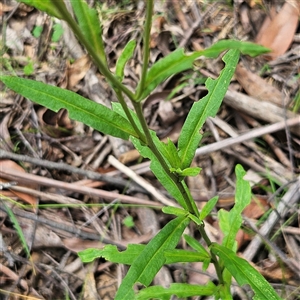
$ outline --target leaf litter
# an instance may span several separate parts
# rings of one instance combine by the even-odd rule
[[[106,243],[116,243],[121,250],[130,242],[145,243],[151,238],[151,230],[156,231],[164,225],[171,216],[162,214],[158,208],[162,205],[144,191],[142,196],[131,181],[122,188],[114,183],[115,176],[126,179],[121,169],[112,168],[108,161],[108,155],[112,154],[146,180],[148,184],[165,193],[150,171],[148,161],[142,162],[129,143],[106,137],[87,126],[73,122],[64,112],[54,113],[5,90],[1,95],[1,155],[0,176],[9,170],[3,161],[12,153],[19,154],[16,172],[27,173],[32,182],[26,191],[2,190],[2,202],[8,196],[19,205],[11,208],[20,223],[39,277],[37,281],[27,259],[11,220],[1,211],[1,231],[4,255],[0,260],[7,276],[3,281],[2,290],[39,299],[61,299],[67,296],[72,299],[80,299],[81,295],[91,298],[113,299],[117,289],[117,278],[123,274],[119,266],[101,261],[85,265],[78,260],[77,251],[95,245],[99,247]],[[223,123],[207,122],[202,129],[201,146],[241,135],[255,127],[290,118],[299,88],[299,53],[298,25],[299,9],[297,1],[275,1],[270,7],[266,1],[236,1],[233,10],[226,1],[217,1],[204,5],[201,1],[180,1],[167,2],[155,1],[155,14],[151,34],[151,59],[152,63],[178,48],[179,44],[188,51],[205,49],[218,40],[226,38],[255,41],[273,49],[268,59],[243,57],[230,87],[233,95],[248,96],[256,100],[253,112],[249,111],[250,101],[242,105],[223,103],[217,115]],[[298,125],[295,130],[285,129],[270,134],[272,140],[261,138],[232,146],[195,158],[192,165],[203,169],[200,174],[186,180],[200,209],[212,196],[219,195],[217,207],[206,220],[209,235],[212,240],[218,241],[222,239],[216,215],[218,208],[231,208],[234,203],[234,165],[242,162],[251,180],[253,197],[249,208],[243,214],[259,229],[284,195],[299,180],[300,162]],[[4,56],[21,75],[30,58],[34,67],[31,77],[56,86],[67,87],[107,107],[115,98],[100,74],[95,71],[80,47],[65,28],[62,38],[56,42],[51,39],[56,21],[48,19],[45,15],[22,4],[18,8],[13,0],[0,7],[0,13],[6,17],[11,14],[8,20],[6,45],[8,49]],[[185,71],[169,79],[155,90],[143,107],[149,123],[161,139],[168,137],[177,142],[182,124],[192,104],[207,94],[203,83],[207,77],[217,78],[223,66],[221,58],[206,60],[200,58],[195,62],[193,71]],[[237,236],[240,254],[253,252],[252,264],[272,283],[277,284],[278,291],[288,299],[295,299],[299,280],[295,271],[276,260],[276,248],[280,249],[286,257],[296,260],[300,258],[298,235],[285,230],[284,225],[296,230],[299,226],[295,201],[290,203],[290,209],[271,230],[272,251],[260,245],[260,251],[250,249],[256,233],[246,224]],[[129,40],[136,39],[137,46],[124,71],[124,82],[130,89],[137,86],[139,75],[144,2],[120,3],[112,0],[101,4],[101,15],[109,66],[113,69],[121,51]],[[165,284],[180,282],[185,275],[187,283],[205,283],[216,276],[210,267],[202,276],[202,267],[196,264],[164,267]],[[48,168],[38,161],[63,162],[84,170],[91,170],[111,176],[111,181],[92,184],[88,193],[80,183],[85,177],[69,170]],[[280,109],[281,119],[272,120],[272,112],[266,105],[270,102]],[[120,196],[120,202],[110,205],[109,193]],[[135,226],[131,228],[125,226],[122,221],[132,216]],[[40,37],[33,36],[34,27],[44,26]],[[244,298],[241,289],[233,288],[237,299]],[[196,228],[192,224],[188,231],[198,239]],[[63,183],[75,184],[77,189],[65,189]],[[33,163],[25,162],[22,156],[37,158]],[[145,210],[135,207],[134,203],[147,206]],[[189,247],[182,241],[180,245],[184,250]],[[164,283],[160,276],[154,282]],[[255,24],[264,24],[260,30]],[[63,184],[56,186],[52,180]],[[299,116],[299,111],[295,111],[294,117]],[[8,257],[13,254],[13,263]],[[99,196],[101,190],[107,193]],[[25,29],[20,35],[20,27]],[[2,178],[11,181],[15,178]],[[150,220],[144,222],[146,215]],[[250,120],[249,114],[256,122]]]

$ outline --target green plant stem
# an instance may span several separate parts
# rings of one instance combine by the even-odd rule
[[[96,52],[93,46],[86,38],[82,33],[79,26],[76,22],[72,17],[66,8],[64,3],[61,1],[53,1],[53,5],[54,5],[62,12],[63,18],[68,24],[78,39],[85,47],[97,66],[99,70],[106,78],[110,82],[112,86],[117,88],[125,94],[132,100],[134,99],[134,94],[121,83],[110,71],[107,67],[106,64]]]
[[[140,131],[135,122],[134,119],[133,119],[128,107],[122,94],[123,93],[116,89],[115,91],[117,96],[118,100],[120,103],[129,121],[133,127],[135,131],[138,135],[140,140],[144,143],[146,143],[147,142],[144,134]]]
[[[159,161],[162,167],[166,173],[173,181],[177,186],[181,193],[184,197],[185,201],[188,211],[196,216],[200,215],[197,209],[192,203],[193,200],[191,199],[190,198],[181,181],[179,181],[178,177],[173,174],[170,170],[165,160],[155,145],[153,141],[147,124],[143,114],[140,102],[133,102],[134,107],[137,115],[139,119],[144,132],[146,138],[146,142],[147,146],[151,149],[153,153]]]
[[[219,284],[224,284],[224,279],[223,277],[221,268],[217,258],[215,254],[210,251],[210,253],[212,260],[213,263],[217,274],[217,276],[219,280]],[[204,226],[204,222],[202,225],[198,226],[199,231],[202,237],[206,243],[208,247],[210,247],[212,243],[207,235]]]
[[[143,62],[140,81],[139,89],[136,94],[136,100],[139,100],[140,96],[141,96],[144,89],[145,82],[148,68],[150,51],[150,34],[152,21],[153,7],[153,0],[147,0],[146,3],[147,3],[146,14],[145,28],[143,36]]]

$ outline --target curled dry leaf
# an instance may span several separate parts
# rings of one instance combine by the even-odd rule
[[[68,64],[67,70],[67,74],[68,82],[67,89],[75,90],[74,89],[74,88],[78,83],[81,79],[82,80],[90,68],[91,64],[91,60],[89,59],[88,55],[84,55],[78,59],[72,64]]]
[[[0,160],[0,182],[7,182],[7,180],[2,178],[1,177],[1,170],[7,170],[11,169],[18,172],[25,173],[26,173],[24,169],[16,163],[14,161],[8,160]],[[22,192],[19,192],[11,190],[11,193],[19,198],[35,207],[37,203],[37,201],[36,197],[33,196]],[[33,184],[32,183],[31,188],[35,189],[37,187]],[[25,186],[28,187],[28,185]]]
[[[39,121],[39,125],[40,124],[43,131],[50,136],[55,138],[60,137],[68,136],[73,131],[75,122],[70,119],[68,115],[68,111],[65,109],[60,109],[57,113],[51,110],[44,107],[41,107],[38,111],[37,113]]]
[[[298,23],[300,9],[300,5],[299,0],[289,0],[291,1],[286,1],[279,13],[272,18],[267,16],[261,29],[256,38],[256,42],[262,45],[271,49],[273,51],[267,56],[272,60],[285,53],[289,47],[292,42]],[[270,14],[274,16],[274,13]]]
[[[282,99],[284,99],[284,95],[276,88],[267,82],[262,78],[258,75],[248,70],[240,63],[237,66],[235,73],[236,78],[240,84],[250,97],[251,96],[257,99],[270,102],[278,106],[282,107],[283,103]]]

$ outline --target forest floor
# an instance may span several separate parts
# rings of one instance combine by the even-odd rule
[[[135,182],[141,177],[146,181],[146,187],[154,187],[167,201],[173,201],[152,174],[147,160],[142,159],[130,143],[109,137],[83,124],[70,119],[65,109],[56,113],[12,92],[1,84],[0,118],[0,179],[2,183],[0,219],[0,299],[113,299],[127,268],[101,259],[87,264],[82,263],[77,253],[88,248],[100,248],[109,243],[124,247],[130,243],[147,243],[172,217],[161,212],[162,202]],[[187,183],[200,210],[212,196],[220,196],[217,205],[206,222],[210,238],[218,243],[222,241],[217,215],[219,209],[229,210],[234,204],[235,179],[235,166],[240,163],[246,171],[245,179],[251,182],[252,202],[243,212],[244,224],[237,237],[239,255],[249,261],[272,285],[283,299],[300,299],[300,209],[300,126],[300,50],[299,1],[241,0],[237,1],[181,0],[155,1],[151,40],[150,64],[154,63],[179,47],[183,47],[187,53],[207,48],[219,40],[234,39],[260,43],[274,50],[269,55],[253,58],[242,56],[220,110],[215,118],[209,118],[202,129],[203,137],[192,166],[202,167],[201,173],[195,177],[188,177]],[[96,69],[66,25],[60,21],[14,0],[0,2],[1,26],[6,29],[1,54],[18,76],[26,77],[71,90],[98,103],[109,106],[116,98],[105,79]],[[158,87],[144,103],[143,109],[148,123],[161,139],[178,140],[181,128],[192,104],[206,95],[205,81],[208,77],[217,78],[223,67],[222,56],[215,59],[200,59],[195,62],[193,70],[182,72]],[[137,45],[133,57],[126,66],[124,83],[132,90],[137,84],[141,68],[142,39],[145,10],[145,1],[88,1],[100,11],[106,52],[111,70],[115,68],[116,61],[127,42],[135,38]],[[210,266],[203,272],[201,263],[167,265],[155,278],[154,283],[166,286],[173,282],[204,284],[216,278],[215,269]],[[251,299],[247,289],[234,286],[234,299]],[[190,225],[188,233],[200,240],[196,227]],[[130,179],[126,174],[128,168],[136,173]],[[7,72],[7,63],[1,66]],[[237,140],[249,132],[248,137]],[[188,248],[182,241],[180,247]],[[9,208],[13,216],[7,214]],[[21,226],[16,230],[16,222]]]

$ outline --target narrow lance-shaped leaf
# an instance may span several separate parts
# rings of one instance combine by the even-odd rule
[[[99,55],[102,61],[102,62],[106,64],[106,59],[105,50],[102,38],[102,32],[101,27],[97,13],[95,9],[90,8],[84,0],[78,0],[74,1],[70,1],[77,18],[78,23],[83,35],[85,36],[87,41],[93,46],[95,50]]]
[[[189,219],[184,216],[182,217],[178,217],[170,222],[147,244],[145,248],[132,264],[128,272],[123,280],[115,298],[117,300],[130,300],[134,299],[133,285],[138,282],[146,286],[150,284],[154,277],[165,262],[164,251],[174,249],[176,246],[184,230],[189,223]]]
[[[181,169],[188,168],[190,165],[202,136],[199,132],[208,116],[215,116],[221,104],[235,70],[239,57],[239,52],[236,50],[231,50],[223,56],[223,60],[226,64],[219,77],[215,80],[209,78],[206,82],[206,86],[208,90],[208,94],[202,99],[194,103],[190,111],[184,124],[178,141],[179,155],[181,159]]]
[[[235,204],[233,208],[228,212],[222,209],[218,211],[219,220],[219,224],[222,231],[224,235],[224,239],[223,240],[222,245],[232,250],[235,250],[236,246],[235,247],[236,241],[235,242],[236,236],[242,224],[242,219],[241,215],[246,206],[250,204],[251,200],[251,190],[249,182],[243,179],[243,178],[246,173],[242,166],[238,164],[235,169],[236,176],[237,180],[236,183]]]
[[[130,40],[126,45],[121,54],[117,60],[116,67],[116,74],[120,79],[120,81],[122,81],[124,77],[124,69],[127,62],[132,56],[134,52],[134,50],[136,46],[136,41],[134,40]]]
[[[212,57],[216,57],[222,52],[229,49],[236,49],[244,54],[248,54],[253,56],[265,53],[270,51],[270,50],[262,46],[252,43],[233,40],[226,40],[222,41],[219,41],[209,48],[201,51],[194,52],[187,56],[182,48],[176,50],[165,57],[157,61],[150,69],[147,74],[145,83],[145,87],[143,92],[141,96],[137,101],[141,101],[147,97],[156,87],[166,79],[171,76],[188,69],[192,69],[194,60],[201,56]],[[140,90],[139,85],[137,90]]]
[[[213,243],[211,247],[211,251],[222,259],[225,266],[236,280],[238,284],[242,286],[246,284],[249,284],[255,293],[254,300],[279,300],[281,299],[275,291],[263,276],[253,267],[249,264],[246,260],[239,257],[231,250],[221,245]]]
[[[0,76],[0,80],[8,87],[23,96],[56,112],[62,108],[64,108],[68,110],[70,118],[84,123],[106,134],[124,139],[128,139],[131,135],[136,137],[136,134],[130,123],[124,118],[110,109],[100,104],[98,104],[73,92],[32,80],[11,76]]]
[[[129,244],[126,250],[122,251],[118,251],[117,247],[114,245],[107,245],[102,249],[91,248],[78,252],[80,259],[85,263],[91,262],[97,258],[103,258],[110,262],[129,265],[132,265],[134,261],[142,252],[146,246],[141,244]],[[164,264],[170,264],[182,262],[197,262],[201,261],[210,260],[210,257],[207,252],[205,253],[200,253],[198,252],[179,249],[173,249],[164,251],[164,255],[166,260]]]
[[[216,196],[212,198],[205,204],[200,213],[200,217],[198,217],[202,220],[204,220],[210,213],[215,206],[218,200],[218,196]]]
[[[107,245],[102,249],[91,248],[78,252],[78,254],[80,258],[83,262],[90,262],[97,258],[103,257],[105,259],[110,262],[124,264],[131,265],[133,262],[140,254],[144,249],[146,245],[138,244],[129,244],[126,250],[122,251],[118,251],[117,247],[114,245]]]
[[[173,283],[167,288],[160,286],[152,286],[145,289],[141,290],[137,296],[136,300],[159,299],[166,300],[171,299],[171,295],[176,295],[179,299],[195,296],[209,296],[214,295],[217,291],[218,287],[211,282],[204,286],[188,284],[184,283]]]

